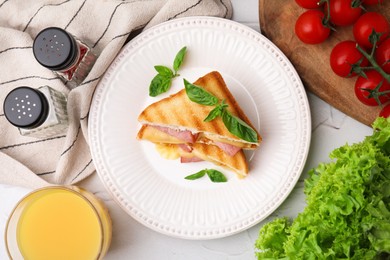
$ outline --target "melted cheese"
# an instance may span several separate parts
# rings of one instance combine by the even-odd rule
[[[166,144],[158,143],[160,144],[155,144],[155,148],[162,158],[170,160],[174,160],[180,158],[180,154],[179,149],[176,144]]]

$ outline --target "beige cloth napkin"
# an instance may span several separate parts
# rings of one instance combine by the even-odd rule
[[[35,188],[51,184],[74,184],[87,177],[95,171],[88,144],[88,118],[90,105],[96,85],[131,33],[142,28],[148,28],[159,23],[179,17],[199,15],[204,15],[231,18],[232,12],[232,6],[229,0],[130,0],[126,1],[102,0],[0,0],[0,99],[1,103],[0,112],[0,183]],[[36,88],[46,85],[68,94],[68,112],[70,119],[70,125],[66,134],[43,139],[21,136],[16,128],[9,123],[5,118],[2,104],[7,93],[18,86],[28,86]],[[32,47],[34,37],[43,29],[50,26],[56,26],[64,29],[90,45],[99,54],[99,58],[88,76],[81,85],[70,91],[61,79],[52,72],[38,64],[33,56]]]

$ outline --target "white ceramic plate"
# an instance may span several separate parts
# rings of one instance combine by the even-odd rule
[[[89,118],[89,132],[92,155],[98,173],[106,188],[127,213],[146,226],[164,234],[189,239],[207,239],[227,236],[249,228],[267,217],[284,201],[298,180],[307,157],[311,133],[310,111],[305,91],[296,71],[281,51],[261,34],[245,26],[229,20],[209,17],[191,17],[167,22],[145,31],[126,45],[106,73],[96,89]],[[193,81],[213,70],[219,71],[241,106],[263,137],[260,149],[247,155],[250,166],[249,177],[239,180],[235,174],[206,162],[182,164],[177,160],[170,161],[161,158],[151,143],[135,140],[140,126],[137,120],[138,115],[147,105],[183,88],[183,78]],[[175,55],[183,46],[187,46],[187,55],[180,71],[180,77],[175,78],[169,92],[154,98],[148,96],[149,83],[155,74],[154,65],[171,66]],[[205,168],[215,168],[221,170],[228,178],[228,183],[212,183],[207,177],[194,181],[188,181],[183,177]]]

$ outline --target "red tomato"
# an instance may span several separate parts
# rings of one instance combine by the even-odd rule
[[[324,26],[322,22],[324,15],[323,11],[317,10],[308,10],[299,16],[296,22],[295,27],[295,32],[299,39],[303,42],[309,44],[317,44],[322,42],[326,40],[330,33],[330,29]]]
[[[368,12],[362,15],[361,15],[354,25],[353,30],[353,34],[356,40],[360,46],[367,48],[372,48],[372,44],[369,42],[369,37],[374,29],[376,33],[381,33],[378,43],[378,45],[385,39],[386,39],[389,34],[390,30],[390,25],[386,18],[382,15],[378,13],[374,12]]]
[[[318,2],[320,1],[318,0],[295,0],[298,5],[304,8],[309,9],[315,9],[319,7]]]
[[[342,77],[351,77],[356,75],[356,73],[352,71],[353,65],[359,63],[361,60],[360,67],[364,67],[368,65],[368,60],[360,53],[356,47],[356,42],[348,40],[348,41],[339,42],[332,50],[330,56],[330,65],[335,74]]]
[[[354,1],[355,0],[330,0],[329,3],[330,20],[334,25],[341,26],[345,26],[353,24],[356,20],[360,17],[362,10],[360,6],[354,7],[352,5]],[[327,10],[327,8],[324,9]]]
[[[355,84],[355,93],[358,99],[364,104],[370,106],[378,106],[379,104],[375,97],[379,100],[381,104],[383,104],[390,100],[390,95],[389,93],[381,95],[380,96],[379,92],[390,92],[390,83],[385,80],[376,70],[366,71],[367,78],[359,76]],[[382,84],[378,90],[377,88],[382,81]]]
[[[382,68],[386,73],[390,74],[390,38],[388,38],[379,45],[375,53],[375,57],[376,61]]]
[[[363,4],[366,5],[371,5],[382,4],[384,0],[363,0]]]
[[[390,104],[389,104],[385,106],[384,106],[380,112],[379,115],[381,117],[387,118],[390,117]]]

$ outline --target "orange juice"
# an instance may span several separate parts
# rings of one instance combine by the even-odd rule
[[[102,206],[92,195],[83,190],[60,187],[51,187],[42,189],[27,195],[19,204],[15,209],[8,224],[6,237],[7,241],[8,251],[12,258],[22,257],[26,259],[76,259],[85,260],[102,258],[107,250],[111,235],[111,225],[108,214]],[[12,247],[12,241],[18,245]],[[11,231],[11,226],[15,226]]]

